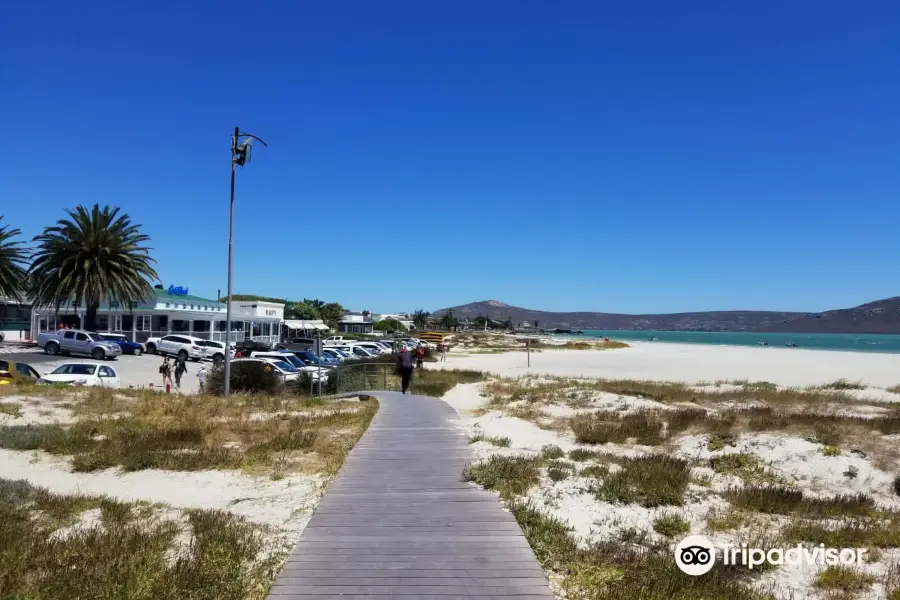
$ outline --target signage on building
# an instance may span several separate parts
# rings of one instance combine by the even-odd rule
[[[276,311],[272,309],[267,309],[265,314],[267,315],[265,316],[274,316],[276,315]]]
[[[168,289],[168,293],[174,295],[180,295],[184,296],[188,295],[188,288],[179,286],[170,285]]]

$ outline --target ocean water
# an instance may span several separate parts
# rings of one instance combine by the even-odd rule
[[[618,340],[647,341],[651,336],[655,338],[654,343],[683,343],[738,346],[759,346],[761,342],[767,342],[770,347],[785,347],[788,342],[793,342],[800,348],[826,350],[889,353],[900,353],[900,335],[874,334],[802,334],[735,332],[682,332],[650,331],[609,331],[585,330],[583,335],[564,336],[574,339],[585,337],[600,338],[607,337]]]

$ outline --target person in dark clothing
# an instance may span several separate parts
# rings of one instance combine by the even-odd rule
[[[409,387],[412,375],[413,367],[411,354],[406,347],[402,347],[398,357],[398,367],[401,377],[402,393],[406,394]]]

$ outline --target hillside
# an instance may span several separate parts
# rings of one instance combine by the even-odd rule
[[[547,329],[557,328],[615,330],[702,331],[742,331],[798,333],[889,333],[900,334],[900,296],[864,304],[858,307],[815,313],[761,311],[723,311],[635,315],[594,312],[555,312],[541,311],[512,306],[493,300],[477,302],[440,310],[433,314],[440,316],[451,310],[454,317],[472,319],[480,315],[499,320],[510,318],[515,324],[538,321],[540,327]]]

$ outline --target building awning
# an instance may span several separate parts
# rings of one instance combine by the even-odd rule
[[[289,329],[300,330],[326,330],[329,328],[321,320],[285,320],[284,323]]]

